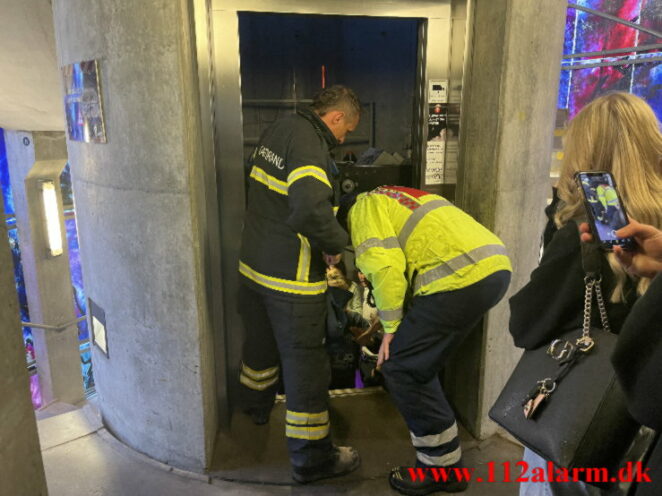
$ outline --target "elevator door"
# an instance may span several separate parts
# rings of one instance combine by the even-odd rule
[[[366,106],[364,118],[358,130],[337,153],[336,160],[358,157],[368,148],[373,147],[397,154],[412,163],[410,185],[421,186],[421,172],[425,167],[424,147],[427,136],[426,83],[429,78],[449,78],[450,1],[414,1],[406,2],[380,1],[360,3],[346,0],[317,2],[303,1],[271,2],[254,0],[230,1],[212,1],[214,95],[216,168],[220,209],[224,316],[224,349],[229,369],[223,378],[232,394],[241,357],[242,326],[236,311],[237,266],[245,198],[244,163],[262,129],[272,121],[306,102],[324,84],[342,83],[354,88]]]

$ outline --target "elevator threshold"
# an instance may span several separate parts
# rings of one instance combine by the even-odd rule
[[[373,386],[375,387],[353,388],[333,389],[329,390],[329,396],[331,399],[335,398],[355,396],[363,396],[384,393],[384,389],[380,386]],[[285,402],[286,396],[283,394],[278,394],[275,399],[276,403]]]
[[[385,391],[379,387],[361,389],[343,389],[330,391],[329,411],[331,422],[331,433],[335,444],[353,446],[359,451],[362,461],[360,468],[355,472],[342,478],[344,484],[368,479],[385,478],[393,466],[413,463],[415,455],[406,425]],[[233,415],[230,431],[219,432],[213,464],[209,472],[212,477],[225,480],[278,485],[293,485],[285,437],[285,408],[284,397],[279,395],[268,424],[261,426],[254,425],[248,416],[238,412]]]

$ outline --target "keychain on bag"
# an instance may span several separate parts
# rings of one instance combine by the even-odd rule
[[[524,417],[528,419],[532,419],[543,403],[548,400],[561,380],[580,358],[591,351],[596,344],[590,334],[591,312],[593,297],[595,292],[604,331],[611,332],[607,318],[606,311],[601,289],[601,277],[596,277],[588,274],[585,278],[585,299],[582,335],[574,343],[567,340],[556,339],[552,342],[547,350],[547,355],[559,362],[559,369],[553,378],[549,377],[541,380],[532,388],[522,402]]]

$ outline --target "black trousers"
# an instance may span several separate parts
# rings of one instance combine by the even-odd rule
[[[328,411],[328,389],[330,381],[329,359],[324,344],[326,332],[326,304],[324,300],[295,302],[257,292],[242,284],[239,291],[239,310],[245,326],[245,337],[243,349],[243,360],[240,378],[242,385],[242,400],[246,409],[269,409],[273,404],[278,385],[279,364],[281,368],[286,398],[286,433],[291,463],[294,469],[313,471],[329,462],[332,452]]]
[[[472,285],[458,290],[414,297],[390,345],[390,359],[383,364],[382,369],[389,392],[408,426],[413,444],[417,451],[417,464],[425,466],[447,466],[457,464],[462,458],[454,412],[445,397],[438,376],[453,351],[477,324],[484,314],[502,298],[510,282],[510,272],[499,271]]]

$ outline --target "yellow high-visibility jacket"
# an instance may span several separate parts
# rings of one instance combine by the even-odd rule
[[[599,185],[596,189],[596,195],[597,193],[598,200],[602,205],[605,209],[607,206],[607,202],[605,192],[605,186],[601,185]]]
[[[609,206],[618,206],[618,196],[614,188],[608,185],[599,185],[596,190],[598,198],[603,207],[606,208]]]
[[[349,211],[348,221],[356,258],[356,265],[372,284],[374,297],[385,332],[391,333],[396,331],[403,317],[403,308],[408,291],[414,296],[461,289],[477,282],[498,271],[512,269],[503,244],[499,238],[449,201],[437,195],[410,188],[386,186],[358,196],[356,203]]]
[[[618,206],[618,196],[614,188],[610,186],[605,186],[604,189],[604,195],[607,206]]]

